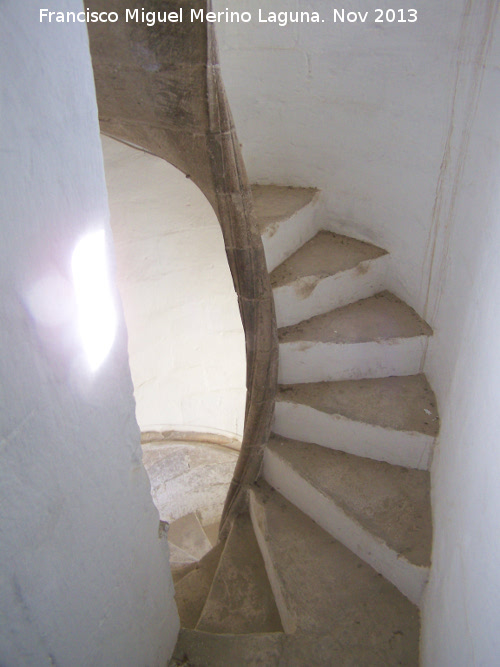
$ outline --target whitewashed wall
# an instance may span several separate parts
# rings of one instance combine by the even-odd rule
[[[137,406],[135,411],[142,431],[174,428],[241,436],[244,424],[246,364],[244,334],[219,223],[210,205],[199,189],[177,169],[160,159],[103,136],[103,147],[111,213],[111,221],[116,248],[119,286],[123,301],[129,337],[129,354]]]
[[[312,0],[275,3],[252,0],[231,0],[231,10],[249,10],[256,20],[259,6],[266,10],[318,11],[324,24],[291,24],[281,28],[272,23],[217,24],[223,75],[250,177],[254,182],[315,186],[323,190],[324,223],[332,228],[376,243],[390,251],[393,264],[392,289],[421,312],[426,300],[426,284],[421,284],[422,270],[427,270],[430,253],[430,231],[438,177],[450,120],[455,61],[454,50],[466,1],[403,0],[395,4],[361,0],[340,5],[329,0]],[[417,23],[374,23],[376,6],[402,8],[407,20],[409,8],[417,8]],[[368,15],[366,23],[333,22],[333,10],[341,7]],[[213,0],[217,10],[228,5],[224,0]]]
[[[107,233],[109,261],[111,237],[93,81],[85,25],[38,24],[38,0],[4,0],[0,5],[0,30],[2,155],[0,257],[0,664],[10,666],[70,665],[76,667],[95,665],[165,665],[174,645],[179,626],[165,542],[158,539],[158,515],[152,503],[147,476],[141,462],[141,452],[126,351],[125,328],[115,288],[112,297],[119,314],[117,336],[109,356],[95,375],[88,373],[75,316],[71,264],[73,249],[85,233],[101,228]],[[77,0],[59,0],[57,10],[80,10]]]
[[[466,47],[457,70],[457,92],[455,117],[449,143],[448,160],[441,179],[441,203],[436,221],[436,249],[431,281],[429,310],[435,324],[435,334],[429,348],[426,371],[437,393],[442,423],[432,469],[434,528],[433,569],[423,614],[423,659],[427,667],[467,667],[471,665],[499,665],[500,647],[500,524],[500,347],[499,343],[500,315],[500,17],[494,18],[494,2],[478,3],[464,22],[462,34]]]

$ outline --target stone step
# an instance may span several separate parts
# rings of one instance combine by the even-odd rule
[[[178,569],[183,566],[192,563],[196,563],[198,559],[172,543],[169,543],[170,564],[174,569]]]
[[[259,230],[262,238],[269,273],[296,251],[318,231],[318,224],[315,218],[315,207],[319,194],[315,188],[304,188],[270,185],[253,185],[252,189],[254,200],[254,210]]]
[[[172,523],[189,514],[196,513],[202,526],[208,526],[220,520],[226,496],[238,457],[238,451],[210,442],[210,438],[217,438],[212,434],[190,434],[190,440],[180,440],[181,432],[167,432],[161,433],[148,433],[142,435],[150,440],[142,445],[143,461],[150,480],[153,499],[162,520]],[[179,436],[179,440],[169,440],[171,433]],[[153,437],[167,439],[161,440],[152,440]],[[197,435],[201,440],[194,440]]]
[[[207,632],[236,634],[281,632],[282,628],[279,615],[249,515],[244,514],[237,517],[229,535],[208,596],[196,629]]]
[[[290,662],[285,663],[281,662],[286,637],[283,633],[242,635],[220,634],[209,633],[196,630],[181,629],[169,667],[275,667],[294,664]],[[294,663],[298,665],[312,664],[307,662]]]
[[[171,560],[170,564],[172,576],[173,581],[175,585],[189,573],[195,569],[199,562],[200,561],[180,562],[172,562]]]
[[[279,327],[292,325],[301,321],[373,295],[383,289],[388,255],[385,250],[364,242],[328,231],[320,231],[273,271],[270,276],[276,308],[277,323]]]
[[[351,667],[392,667],[397,665],[416,666],[418,651],[407,638],[397,636],[389,640],[408,644],[401,648],[392,649],[377,646],[375,642],[369,647],[366,641],[360,646],[352,645],[344,646],[342,641],[329,635],[308,634],[288,635],[281,633],[244,635],[212,634],[193,630],[181,629],[171,662],[168,667],[330,667],[334,666]]]
[[[205,554],[209,552],[212,546],[195,512],[182,517],[171,523],[168,532],[168,538],[170,545],[176,547],[189,555],[195,560],[201,559]]]
[[[314,637],[328,637],[330,643],[324,654],[314,660],[294,664],[343,665],[418,665],[419,611],[390,583],[283,497],[262,482],[261,488],[253,487],[250,493],[250,510],[255,531],[286,632],[300,637],[309,634]]]
[[[175,581],[175,595],[181,626],[182,627],[194,629],[199,620],[212,585],[213,579],[223,551],[224,543],[221,542],[200,560],[193,569],[192,569],[179,580]]]
[[[333,536],[384,576],[415,604],[419,604],[428,575],[432,541],[429,473],[418,470],[413,470],[336,451],[312,444],[300,442],[273,435],[264,454],[264,479]]]
[[[220,525],[220,521],[217,521],[211,524],[203,526],[203,528],[212,546],[216,545],[218,541],[219,531]]]
[[[280,386],[277,395],[274,429],[277,434],[290,438],[313,443],[352,454],[406,467],[428,470],[432,449],[439,427],[435,396],[424,375],[409,376],[286,385]]]
[[[291,326],[279,329],[279,382],[283,384],[369,378],[419,374],[428,337],[433,334],[431,328],[414,310],[391,293],[384,291],[375,295]]]

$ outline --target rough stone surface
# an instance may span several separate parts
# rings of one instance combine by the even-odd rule
[[[175,582],[175,595],[180,619],[182,627],[191,628],[195,628],[199,619],[211,587],[214,575],[216,571],[224,546],[224,542],[221,542],[209,552],[193,567],[182,577]]]
[[[254,211],[258,227],[261,234],[265,232],[272,235],[273,227],[275,224],[286,219],[308,204],[312,201],[317,192],[314,188],[303,188],[273,185],[253,185],[252,190],[254,201]]]
[[[277,632],[282,631],[281,623],[260,551],[257,543],[249,515],[245,514],[236,518],[228,538],[204,608],[196,628],[205,632],[236,634]]]
[[[199,561],[181,562],[173,562],[172,559],[170,563],[172,572],[172,578],[175,585],[183,578],[197,567]]]
[[[429,473],[419,470],[413,470],[336,451],[309,443],[304,443],[273,435],[268,448],[283,459],[316,489],[332,500],[350,516],[414,565],[429,566],[432,541],[432,525],[430,503],[430,486]]]
[[[170,563],[172,568],[179,569],[183,565],[192,563],[196,563],[198,559],[191,554],[176,545],[175,543],[169,542],[170,559]]]
[[[332,665],[346,667],[380,667],[413,666],[417,664],[413,656],[404,656],[401,660],[396,654],[392,663],[390,652],[363,646],[344,646],[342,642],[327,635],[318,635],[313,633],[288,635],[282,634],[236,635],[216,635],[190,630],[181,630],[173,658],[169,667],[233,667],[241,665],[255,667],[332,667]]]
[[[196,560],[200,559],[210,550],[212,546],[196,514],[191,513],[182,517],[170,525],[168,533],[168,539],[170,544],[176,546]]]
[[[341,235],[326,231],[321,231],[288,259],[271,273],[271,284],[273,288],[290,284],[298,279],[315,276],[318,280],[355,267],[365,261],[377,258],[387,253],[381,248]]]
[[[306,383],[295,385],[281,385],[276,400],[302,404],[329,414],[338,414],[350,419],[393,429],[417,432],[435,436],[439,429],[439,420],[435,396],[424,375],[420,374],[412,376],[393,377],[332,382]]]
[[[306,516],[263,482],[259,482],[260,489],[256,488],[252,491],[251,512],[260,546],[266,552],[272,567],[271,584],[279,590],[289,615],[295,622],[297,633],[311,633],[312,637],[327,636],[322,653],[312,664],[325,665],[337,664],[388,665],[418,665],[419,611],[387,581],[319,527]]]
[[[418,315],[413,309],[389,292],[382,292],[374,296],[343,307],[325,314],[317,316],[293,326],[283,328],[278,331],[280,343],[303,341],[344,343],[357,343],[398,338],[406,338],[432,334],[432,330]]]
[[[209,525],[204,526],[204,531],[213,547],[218,543],[218,535],[220,526],[220,522],[215,522]]]
[[[160,518],[171,523],[189,514],[197,513],[203,526],[213,524],[220,519],[224,502],[239,453],[229,448],[195,442],[160,441],[143,444],[143,461],[150,479],[152,496],[160,514]]]
[[[236,635],[216,634],[184,629],[179,634],[178,641],[169,667],[235,667],[241,665],[252,667],[277,667],[280,663],[285,637],[282,633],[270,634]]]

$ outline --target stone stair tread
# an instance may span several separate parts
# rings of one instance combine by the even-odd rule
[[[170,564],[172,576],[173,581],[175,585],[197,567],[199,561],[187,562],[182,563],[180,562],[171,561]]]
[[[259,488],[254,487],[251,492],[251,510],[259,541],[271,560],[274,580],[290,618],[295,620],[297,633],[310,633],[320,636],[329,635],[332,647],[342,647],[340,660],[305,664],[353,664],[418,665],[419,616],[417,608],[410,602],[390,583],[264,482],[259,482]],[[357,662],[349,657],[352,649],[365,657]]]
[[[296,252],[272,272],[270,276],[272,288],[275,288],[291,284],[299,279],[308,278],[321,279],[358,266],[362,262],[375,259],[388,253],[384,250],[371,244],[328,231],[321,231],[306,243]]]
[[[314,188],[308,188],[288,186],[268,185],[252,185],[252,190],[254,201],[254,211],[259,231],[262,235],[265,231],[272,232],[272,226],[292,216],[294,213],[303,208],[311,202],[318,191]]]
[[[171,564],[174,563],[179,565],[191,563],[196,563],[198,559],[193,556],[173,543],[169,542],[170,560]]]
[[[180,580],[175,581],[175,596],[179,615],[182,627],[194,629],[199,620],[201,614],[211,587],[213,579],[223,551],[224,543],[220,542],[197,563],[194,568],[189,570]]]
[[[278,667],[283,649],[284,636],[282,633],[266,634],[237,635],[208,633],[197,630],[181,629],[169,667],[235,667],[242,664],[248,667]]]
[[[178,519],[170,524],[168,535],[169,544],[174,545],[197,560],[201,559],[205,554],[209,552],[212,546],[196,514],[197,513],[190,513]]]
[[[416,432],[435,437],[439,429],[439,421],[435,396],[424,374],[419,375],[367,379],[280,385],[276,400],[305,405],[330,415],[337,414],[352,420],[403,431]]]
[[[305,443],[274,435],[268,444],[269,449],[283,460],[314,488],[330,499],[349,516],[411,564],[426,567],[430,564],[432,537],[432,526],[430,500],[430,477],[427,471],[410,469],[330,449],[309,443]]]
[[[281,621],[249,515],[244,514],[237,517],[229,535],[213,581],[212,586],[196,629],[207,632],[230,634],[265,633],[282,631]]]
[[[292,326],[282,328],[278,330],[279,343],[301,342],[305,341],[343,344],[388,340],[399,338],[407,338],[432,335],[432,330],[429,326],[412,308],[388,291],[384,291],[373,296],[309,319]]]
[[[169,667],[237,667],[241,666],[250,667],[330,667],[335,664],[344,667],[392,667],[392,665],[402,665],[408,667],[416,665],[415,651],[408,651],[401,656],[397,655],[396,661],[389,662],[398,651],[389,651],[384,647],[375,649],[366,646],[366,642],[360,646],[345,646],[341,640],[335,640],[329,635],[319,635],[311,633],[288,635],[282,633],[243,635],[225,635],[206,633],[195,630],[181,629]]]
[[[218,541],[219,530],[220,524],[220,520],[209,525],[203,526],[205,532],[212,546],[216,545]]]

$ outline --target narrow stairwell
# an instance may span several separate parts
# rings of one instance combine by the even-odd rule
[[[435,396],[420,368],[431,329],[414,310],[384,288],[389,255],[382,248],[323,229],[317,210],[318,192],[313,189],[256,185],[253,194],[277,311],[280,360],[274,431],[266,449],[261,477],[249,492],[249,511],[237,518],[226,541],[176,575],[176,590],[182,628],[171,664],[212,667],[257,666],[366,666],[419,665],[419,606],[429,573],[432,533],[428,470],[439,425]]]

